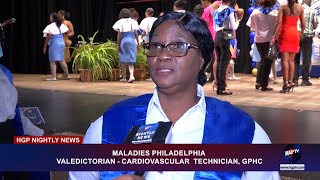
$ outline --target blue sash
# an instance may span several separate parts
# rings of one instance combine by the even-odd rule
[[[220,27],[222,27],[224,22],[228,17],[231,13],[235,12],[236,11],[232,8],[230,7],[228,7],[226,8],[220,12],[217,11],[217,10],[213,13],[213,17],[215,24],[219,26]]]
[[[257,7],[257,11],[258,9],[261,13],[265,14],[269,14],[271,11],[279,9],[280,5],[281,4],[277,1],[275,5],[271,7],[265,8],[260,7],[262,6]]]
[[[227,102],[224,102],[210,97],[206,97],[206,115],[203,135],[202,144],[251,144],[253,139],[255,128],[255,122],[250,116],[238,108]],[[148,104],[152,96],[151,93],[134,98],[128,99],[114,105],[105,112],[103,116],[102,135],[102,144],[121,144],[130,130],[132,126],[139,125],[144,125],[145,123]],[[226,172],[204,171],[195,171],[194,180],[207,179],[214,179],[218,180],[227,179],[241,179],[242,172]],[[126,174],[133,174],[133,171],[101,171],[100,176],[101,180],[113,179],[114,178]]]

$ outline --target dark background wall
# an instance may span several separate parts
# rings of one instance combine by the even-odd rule
[[[99,31],[96,37],[95,41],[99,41],[103,42],[109,39],[115,40],[116,34],[112,27],[114,23],[118,18],[119,11],[123,8],[135,8],[140,14],[139,22],[144,18],[144,12],[147,7],[154,7],[156,17],[162,11],[164,12],[171,11],[173,6],[174,0],[34,0],[30,1],[24,0],[11,0],[1,2],[0,11],[0,23],[12,17],[18,19],[14,25],[9,25],[4,28],[8,41],[9,48],[4,49],[4,57],[1,58],[0,62],[10,68],[13,72],[20,73],[33,73],[40,74],[47,73],[49,68],[49,64],[47,56],[42,54],[42,49],[44,41],[42,31],[49,23],[49,17],[50,13],[63,9],[71,13],[71,20],[75,29],[75,35],[72,39],[73,43],[78,42],[77,35],[81,34],[85,37],[91,37],[98,29]],[[247,18],[246,14],[238,30],[237,35],[241,52],[236,64],[236,71],[248,73],[251,69],[251,60],[248,51],[250,50],[249,37],[249,28],[245,26]],[[200,0],[188,0],[188,10],[192,11],[194,6],[200,3]],[[243,1],[238,1],[239,6],[247,11],[249,4],[249,0]]]

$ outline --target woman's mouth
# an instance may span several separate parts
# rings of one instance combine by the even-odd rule
[[[157,68],[156,71],[159,72],[169,72],[174,71],[172,69],[164,68]]]

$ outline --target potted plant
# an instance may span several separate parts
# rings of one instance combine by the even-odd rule
[[[135,66],[134,75],[136,80],[147,79],[149,74],[147,61],[147,57],[144,52],[144,49],[142,48],[140,48],[137,53],[137,57]]]
[[[115,62],[114,56],[108,53],[112,51],[116,51],[116,48],[108,45],[108,42],[104,43],[94,43],[94,39],[98,31],[97,31],[90,40],[88,44],[82,35],[77,36],[82,39],[80,45],[74,49],[72,56],[74,59],[72,67],[74,73],[80,72],[80,80],[83,81],[93,80],[94,81],[101,79],[106,76],[112,77],[112,69]]]
[[[120,80],[120,75],[121,73],[119,67],[120,67],[119,60],[119,54],[118,50],[117,43],[111,40],[108,40],[105,44],[104,42],[104,46],[106,46],[107,52],[110,56],[111,55],[114,60],[112,63],[112,76],[107,76],[106,79],[108,80],[115,81]]]

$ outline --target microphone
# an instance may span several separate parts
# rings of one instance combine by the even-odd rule
[[[145,125],[139,126],[134,126],[132,127],[124,141],[124,144],[165,144],[165,140],[171,127],[172,123],[173,122],[157,122],[159,123]],[[133,174],[142,177],[144,176],[145,172],[141,172],[137,171]]]
[[[124,144],[164,144],[168,133],[171,127],[172,123],[173,122],[157,122],[159,123],[145,125],[139,126],[134,126],[132,127],[124,141]]]

